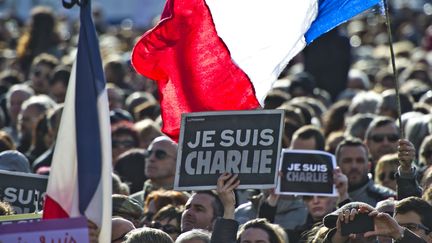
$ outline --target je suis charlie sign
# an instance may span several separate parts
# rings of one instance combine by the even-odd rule
[[[250,110],[248,111],[204,112],[183,114],[182,118],[178,152],[177,157],[177,166],[174,189],[179,190],[202,190],[215,189],[218,177],[225,172],[237,174],[240,181],[239,189],[252,188],[262,189],[275,187],[278,164],[281,147],[281,138],[283,127],[283,110]]]

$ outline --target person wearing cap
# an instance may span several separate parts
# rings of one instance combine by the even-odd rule
[[[368,154],[368,150],[365,144],[357,138],[347,138],[340,142],[336,149],[336,160],[338,165],[341,169],[343,174],[345,174],[348,178],[348,193],[352,201],[357,201],[367,203],[373,206],[378,202],[391,197],[396,197],[396,193],[392,190],[377,184],[369,177],[370,164]]]
[[[332,213],[325,216],[323,220],[324,226],[330,229],[327,233],[324,239],[323,243],[355,243],[353,242],[373,243],[377,243],[377,236],[383,236],[392,238],[397,243],[417,243],[432,242],[431,240],[427,240],[413,232],[407,224],[401,224],[398,220],[396,214],[394,218],[386,213],[377,211],[376,209],[365,203],[357,202],[353,202],[345,205]],[[341,225],[355,220],[356,216],[360,214],[368,214],[368,216],[373,218],[374,228],[372,231],[368,231],[355,234],[342,235]],[[432,213],[429,208],[428,215]]]
[[[115,217],[120,217],[125,219],[131,222],[136,227],[140,227],[141,225],[141,221],[143,217],[144,213],[143,209],[139,203],[135,200],[124,195],[116,194],[112,196],[112,216]]]
[[[0,153],[0,170],[3,170],[17,172],[31,173],[30,165],[28,160],[21,152],[14,150],[7,150]]]

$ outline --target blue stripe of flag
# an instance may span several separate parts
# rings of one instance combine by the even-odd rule
[[[306,43],[309,44],[318,37],[334,28],[368,9],[378,4],[382,3],[382,0],[319,0],[319,8],[317,17],[310,27],[305,35]]]
[[[91,5],[89,0],[85,5],[81,6],[80,16],[81,24],[76,65],[76,95],[75,100],[77,151],[79,191],[79,210],[83,215],[87,208],[99,184],[101,178],[102,160],[102,154],[97,103],[98,97],[105,88],[105,81],[99,49],[98,41],[91,15]]]

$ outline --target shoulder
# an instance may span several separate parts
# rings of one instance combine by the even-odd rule
[[[381,200],[386,199],[390,197],[394,197],[397,195],[396,192],[388,188],[377,184],[372,181],[370,182],[373,182],[368,184],[367,190],[368,194],[376,198]]]

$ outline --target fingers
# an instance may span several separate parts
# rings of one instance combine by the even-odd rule
[[[231,174],[226,172],[222,174],[221,175],[218,179],[217,184],[217,188],[218,192],[226,191],[230,191],[235,189],[240,183],[240,181],[238,179],[238,175],[236,174]]]

